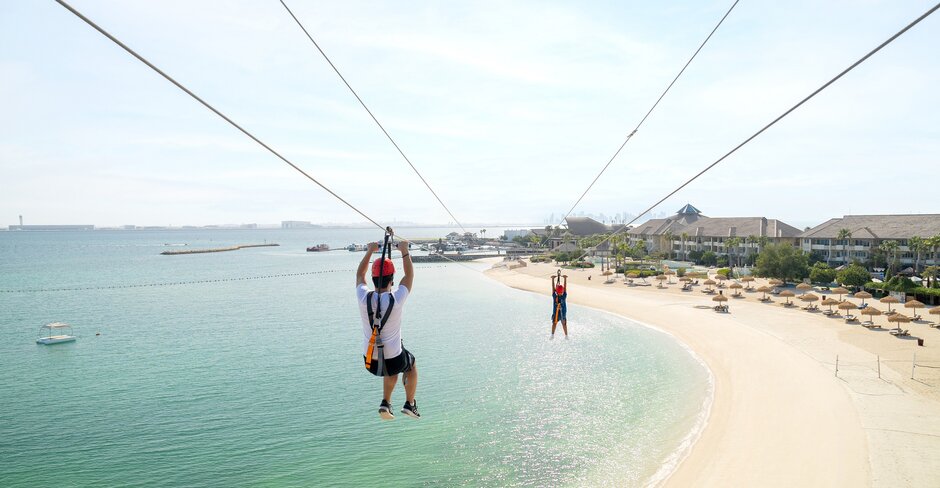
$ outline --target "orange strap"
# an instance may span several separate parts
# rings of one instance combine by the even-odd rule
[[[366,358],[365,367],[367,370],[371,370],[372,359],[376,337],[378,332],[377,328],[373,327],[373,332],[371,337],[369,341]]]

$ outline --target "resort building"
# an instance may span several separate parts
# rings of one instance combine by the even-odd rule
[[[710,251],[720,255],[728,254],[728,241],[735,245],[730,251],[736,255],[748,255],[757,253],[762,246],[771,243],[789,243],[797,246],[800,230],[781,221],[764,217],[734,217],[716,218],[704,216],[695,206],[687,204],[671,217],[659,219],[652,219],[627,231],[631,246],[643,242],[648,252],[662,251],[687,260],[688,253],[694,251],[705,252]]]
[[[935,265],[940,264],[937,254],[939,245],[932,238],[940,235],[940,214],[924,214],[922,215],[847,215],[840,218],[834,218],[799,234],[800,246],[805,252],[812,252],[822,256],[832,264],[846,264],[854,261],[867,262],[872,258],[872,252],[880,248],[886,253],[886,257],[897,258],[903,265]],[[894,241],[896,244],[881,245]]]

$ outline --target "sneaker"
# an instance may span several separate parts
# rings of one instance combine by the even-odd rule
[[[384,420],[394,420],[394,416],[391,410],[391,407],[389,403],[383,399],[381,403],[378,411],[380,417]]]
[[[553,340],[555,336],[553,335],[555,334],[551,334],[550,336],[550,340]]]
[[[406,402],[402,408],[401,413],[402,413],[416,419],[420,419],[420,415],[417,409],[416,402],[412,404],[413,403]]]

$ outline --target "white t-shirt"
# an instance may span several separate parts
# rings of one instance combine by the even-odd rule
[[[380,334],[384,346],[385,358],[390,359],[396,357],[402,353],[401,322],[403,305],[409,295],[409,291],[407,287],[400,285],[393,293],[374,293],[372,299],[373,312],[377,311],[376,302],[377,298],[381,300],[381,309],[384,316],[389,304],[389,295],[394,296],[395,303],[390,315]],[[367,354],[369,341],[372,335],[372,327],[369,320],[366,299],[369,290],[365,284],[360,284],[356,286],[362,325],[363,339],[363,355]],[[377,359],[378,349],[374,349],[373,358]]]

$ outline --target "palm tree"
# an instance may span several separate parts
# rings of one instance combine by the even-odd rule
[[[481,229],[480,233],[482,234],[482,238],[485,242],[485,235],[487,231],[485,230],[487,229]]]
[[[843,228],[838,231],[837,239],[843,241],[843,253],[844,251],[843,260],[843,264],[848,264],[848,254],[847,250],[848,244],[848,239],[852,239],[852,233],[849,229]]]
[[[667,230],[663,235],[663,239],[665,240],[666,244],[665,249],[666,247],[666,253],[667,259],[671,259],[671,254],[673,245],[673,241],[675,236],[671,231]]]
[[[749,261],[749,257],[751,253],[751,245],[757,242],[757,237],[752,234],[745,238],[745,257],[746,261]]]
[[[917,272],[919,269],[920,256],[922,252],[926,247],[926,243],[924,239],[918,236],[912,236],[908,241],[908,248],[912,253],[914,257],[913,263],[915,272]]]
[[[890,268],[894,265],[897,260],[897,253],[899,246],[898,242],[894,240],[886,240],[881,243],[879,247],[886,255],[891,257],[889,263],[888,268]],[[886,278],[888,277],[886,273]]]
[[[930,237],[928,244],[931,248],[933,260],[934,265],[940,265],[938,258],[938,249],[940,249],[940,234]]]
[[[729,257],[729,264],[732,264],[732,255],[734,256],[735,260],[733,264],[736,266],[740,263],[737,262],[737,248],[742,242],[739,237],[731,237],[725,240],[726,251]]]

